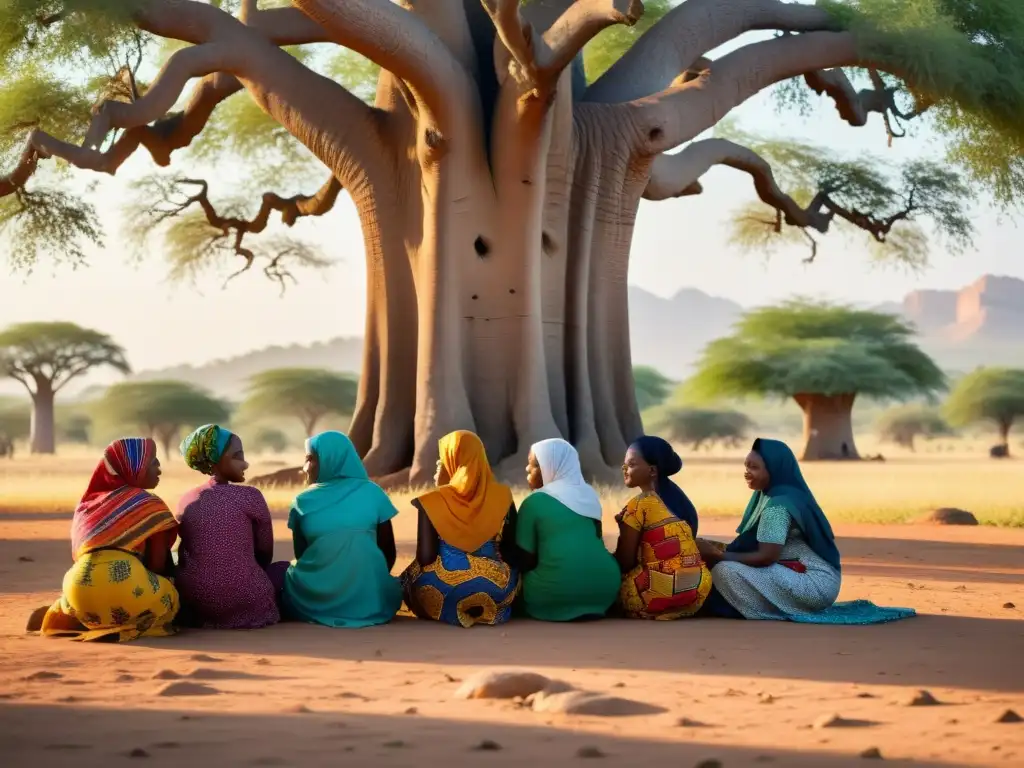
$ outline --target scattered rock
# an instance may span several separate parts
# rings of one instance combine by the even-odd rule
[[[118,676],[114,681],[118,683],[123,683],[132,682],[136,680],[134,676],[126,673]]]
[[[445,672],[444,676],[447,682],[452,683],[461,682],[461,680]]]
[[[27,556],[19,556],[18,558],[18,562],[25,563],[30,563],[34,562],[34,558]]]
[[[687,728],[699,728],[710,727],[705,723],[684,717],[676,719],[675,725],[678,727]]]
[[[260,658],[255,661],[255,664],[263,666],[270,665],[271,663],[268,659],[264,658]]]
[[[880,750],[876,747],[869,747],[861,752],[859,756],[863,759],[871,759],[882,760],[884,759]]]
[[[617,682],[611,687],[616,688],[623,688],[625,687],[625,683],[621,682]]]
[[[1016,605],[1012,602],[1006,602],[1008,603],[1004,603],[1002,607],[1005,609],[1015,609]]]
[[[524,671],[485,671],[469,677],[455,693],[456,698],[469,699],[512,699],[516,697],[526,697],[544,690],[552,690],[557,687],[561,690],[567,690],[569,686],[536,673]]]
[[[221,662],[222,659],[205,654],[199,653],[201,654],[196,654],[190,657],[192,661],[204,663],[214,663]]]
[[[837,714],[824,715],[815,720],[812,726],[814,729],[841,728],[866,727],[875,724],[870,721],[844,718]]]
[[[1004,724],[1019,723],[1024,722],[1024,718],[1012,709],[1007,709],[996,719],[996,723]]]
[[[81,698],[74,696],[66,696],[58,699],[58,703],[71,704],[78,703],[85,700]]]
[[[166,669],[158,672],[154,675],[153,679],[162,680],[180,680],[183,676],[174,670]]]
[[[251,674],[233,670],[206,668],[200,667],[187,674],[185,677],[197,680],[255,680],[266,679],[265,676]]]
[[[191,682],[175,682],[168,685],[161,690],[158,695],[164,697],[205,696],[217,695],[221,693],[218,689],[201,683]]]
[[[606,757],[606,754],[599,748],[595,746],[584,746],[577,749],[576,756],[579,758],[601,758]]]
[[[406,709],[404,712],[405,715],[414,715],[418,714],[418,710],[417,708],[413,706]]]
[[[484,739],[471,749],[474,751],[500,751],[502,748],[500,744],[492,740]]]
[[[30,674],[23,679],[28,682],[37,681],[57,680],[62,678],[62,674],[46,670],[42,670]]]
[[[534,695],[531,703],[533,711],[541,713],[578,715],[604,717],[634,716],[664,712],[664,708],[655,705],[623,698],[580,691],[549,692],[543,689]]]
[[[867,692],[858,693],[856,698],[865,699],[871,699],[878,698],[874,694]]]
[[[775,702],[775,698],[770,694],[761,694],[759,697],[759,703],[764,704],[771,704]]]
[[[695,768],[722,768],[723,764],[720,760],[713,758],[709,758],[711,759],[706,759],[696,764]]]
[[[934,697],[928,690],[919,690],[905,701],[905,705],[913,707],[938,706],[942,703]]]
[[[283,710],[285,713],[296,714],[309,714],[313,711],[303,704],[299,704],[288,707]]]
[[[151,754],[142,748],[138,747],[131,750],[127,755],[128,757],[133,758],[149,758]]]
[[[939,508],[930,512],[921,519],[921,523],[927,523],[938,525],[975,526],[979,524],[977,519],[971,512],[956,508],[950,508]]]

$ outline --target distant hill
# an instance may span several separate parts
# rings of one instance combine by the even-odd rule
[[[920,344],[948,371],[968,371],[981,365],[1001,365],[1024,366],[1024,280],[987,275],[959,291],[914,291],[900,303],[881,304],[874,309],[898,314],[913,323],[921,333]],[[703,346],[729,332],[744,310],[740,304],[693,289],[683,289],[670,298],[660,298],[638,287],[629,287],[632,353],[635,365],[651,365],[677,381],[689,376]],[[198,366],[185,365],[137,374],[134,380],[177,379],[192,382],[226,398],[240,399],[250,375],[271,368],[301,366],[322,367],[358,375],[361,365],[362,340],[358,338],[339,338],[309,345],[274,346]]]

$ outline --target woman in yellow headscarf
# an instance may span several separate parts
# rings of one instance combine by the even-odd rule
[[[458,431],[446,436],[439,441],[440,458],[435,479],[438,488],[412,501],[419,512],[417,555],[402,576],[405,601],[410,610],[419,618],[468,627],[478,623],[495,625],[507,621],[520,584],[520,574],[515,562],[515,533],[516,510],[510,488],[495,480],[481,440],[472,432]]]

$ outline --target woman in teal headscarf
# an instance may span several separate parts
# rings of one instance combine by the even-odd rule
[[[737,538],[723,550],[706,541],[699,541],[702,557],[712,569],[712,590],[705,604],[705,612],[728,618],[779,620],[832,624],[868,624],[904,618],[915,613],[911,609],[881,608],[866,601],[835,603],[841,584],[841,559],[831,527],[804,478],[792,450],[781,441],[758,438],[744,461],[744,475],[747,485],[753,492],[737,532]]]
[[[296,497],[290,512],[288,526],[292,530],[296,558],[286,574],[283,601],[285,612],[290,618],[335,627],[356,628],[388,623],[401,607],[402,593],[398,579],[389,574],[397,557],[391,521],[397,511],[384,491],[370,480],[351,441],[341,432],[320,433],[308,441],[304,470],[310,486]]]

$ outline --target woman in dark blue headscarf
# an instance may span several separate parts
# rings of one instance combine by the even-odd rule
[[[712,614],[732,618],[789,620],[813,623],[840,624],[867,624],[903,618],[914,613],[911,609],[881,608],[865,601],[836,604],[841,584],[841,559],[830,524],[803,477],[797,459],[787,445],[781,441],[758,438],[744,462],[744,479],[752,492],[734,541],[722,550],[707,542],[698,542],[705,561],[712,566],[713,588],[704,609]]]
[[[667,441],[657,436],[642,436],[633,443],[633,447],[637,449],[645,462],[656,469],[656,491],[672,514],[689,525],[693,536],[696,537],[698,528],[698,514],[693,504],[682,490],[671,478],[682,470],[682,460]]]

